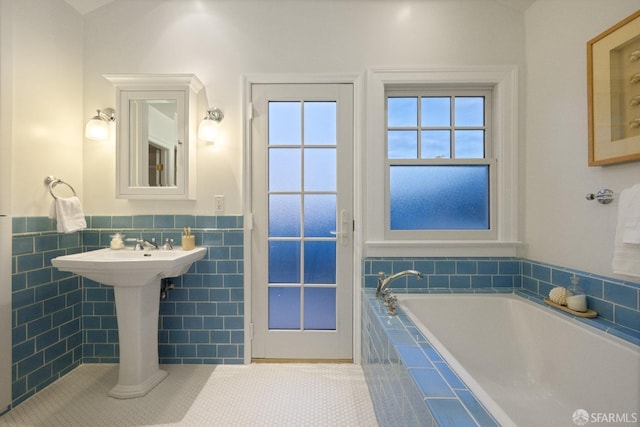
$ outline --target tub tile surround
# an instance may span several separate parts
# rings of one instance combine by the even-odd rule
[[[425,276],[421,281],[410,275],[396,280],[389,285],[397,293],[514,293],[586,324],[640,346],[640,283],[629,282],[527,260],[496,258],[459,258],[455,259],[435,258],[370,258],[363,261],[362,312],[362,363],[376,412],[381,425],[399,425],[396,420],[408,421],[407,425],[456,425],[485,426],[498,425],[494,419],[438,353],[410,319],[399,309],[397,316],[391,316],[375,297],[378,270],[390,274],[407,269],[417,269]],[[600,316],[594,319],[579,318],[544,304],[543,299],[554,286],[567,286],[575,273],[588,295],[588,304],[599,312]],[[461,287],[448,276],[459,274],[469,277],[469,286]],[[488,287],[475,287],[471,284],[480,281],[487,283]],[[514,286],[505,286],[509,279],[510,275]]]
[[[82,363],[113,363],[118,361],[118,337],[113,288],[51,267],[50,259],[57,256],[108,246],[112,235],[118,231],[130,237],[156,238],[159,242],[172,237],[175,245],[179,245],[183,227],[191,227],[197,244],[209,247],[205,258],[195,263],[185,275],[172,280],[175,287],[160,304],[159,335],[160,364],[242,364],[244,355],[243,238],[243,218],[239,216],[143,215],[139,216],[87,216],[87,229],[77,233],[60,234],[55,231],[55,221],[45,217],[13,217],[12,262],[12,324],[13,350],[12,369],[13,407],[23,401]]]

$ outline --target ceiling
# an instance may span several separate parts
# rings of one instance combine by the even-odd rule
[[[98,8],[114,1],[115,0],[64,0],[83,15],[89,13]],[[493,0],[504,6],[512,8],[523,12],[537,0]]]

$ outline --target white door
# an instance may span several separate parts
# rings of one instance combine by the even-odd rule
[[[352,331],[353,200],[353,86],[349,84],[254,84],[251,88],[253,112],[251,142],[252,200],[253,222],[252,243],[252,312],[253,330],[252,359],[352,359]]]

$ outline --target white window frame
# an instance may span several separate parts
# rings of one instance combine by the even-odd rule
[[[367,71],[366,125],[365,204],[364,214],[365,226],[364,256],[517,256],[517,249],[520,245],[518,238],[518,93],[517,69],[513,66],[489,67],[385,69],[371,69]],[[435,235],[431,238],[408,239],[393,233],[388,233],[388,184],[386,142],[386,92],[411,87],[435,88],[444,87],[488,87],[492,89],[491,112],[493,175],[494,183],[492,189],[495,193],[491,214],[496,218],[494,237],[478,238],[463,232],[445,238]]]

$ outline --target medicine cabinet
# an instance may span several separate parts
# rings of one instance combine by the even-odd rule
[[[172,74],[170,75],[104,75],[116,87],[116,124],[117,128],[116,145],[116,197],[127,199],[195,199],[196,183],[197,110],[199,94],[204,85],[194,74]]]

